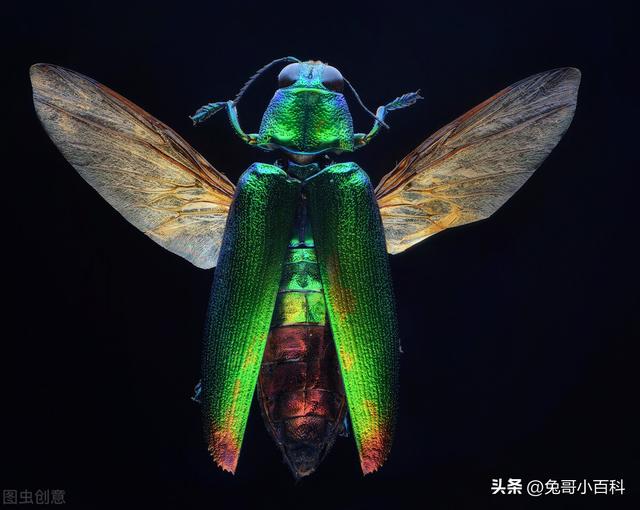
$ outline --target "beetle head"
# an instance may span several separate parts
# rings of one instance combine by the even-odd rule
[[[290,56],[277,59],[262,67],[248,80],[233,100],[209,103],[197,110],[191,118],[195,124],[200,124],[222,109],[226,109],[232,126],[236,132],[247,144],[267,150],[282,149],[298,163],[306,163],[318,155],[329,152],[338,153],[365,146],[379,131],[381,126],[389,128],[384,119],[388,112],[412,106],[421,97],[418,92],[407,93],[378,108],[375,114],[366,108],[355,89],[336,68],[319,61],[302,61]],[[294,62],[282,69],[278,79],[279,87],[270,102],[263,116],[259,132],[247,134],[240,126],[236,107],[245,92],[265,71],[282,62]],[[350,88],[358,103],[374,120],[373,126],[367,134],[361,133],[354,134],[352,117],[342,91],[345,84]]]

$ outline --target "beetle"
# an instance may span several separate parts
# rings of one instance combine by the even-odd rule
[[[257,394],[265,424],[296,479],[313,473],[338,436],[352,430],[364,475],[378,470],[388,457],[395,428],[400,348],[388,254],[397,254],[442,230],[487,218],[520,188],[560,140],[573,118],[581,73],[575,68],[560,68],[536,74],[502,90],[430,136],[396,165],[374,189],[365,171],[354,162],[334,162],[329,155],[349,153],[368,144],[386,125],[387,113],[415,104],[421,98],[418,92],[403,95],[371,113],[339,69],[322,62],[285,57],[265,65],[244,86],[234,100],[208,103],[190,117],[198,125],[224,109],[235,132],[246,144],[285,156],[273,164],[254,163],[244,172],[235,186],[171,129],[111,89],[79,73],[49,64],[33,64],[30,72],[36,113],[51,139],[79,174],[131,223],[163,247],[204,269],[216,266],[205,332],[201,382],[194,398],[202,403],[205,440],[215,463],[224,470],[235,473],[253,394]],[[246,133],[241,127],[236,107],[248,87],[268,69],[282,64],[277,89],[265,112],[258,133]],[[346,85],[374,121],[369,133],[356,133],[344,91]]]

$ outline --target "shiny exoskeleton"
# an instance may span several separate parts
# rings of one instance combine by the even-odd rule
[[[416,92],[402,95],[371,113],[362,103],[348,80],[334,67],[319,61],[305,61],[286,56],[263,67],[249,80],[233,100],[210,103],[200,108],[191,118],[197,125],[225,108],[234,131],[246,144],[269,151],[282,151],[287,161],[279,165],[254,164],[242,175],[230,208],[213,285],[203,364],[203,391],[205,435],[214,461],[227,471],[235,472],[254,385],[267,426],[296,478],[312,473],[335,440],[337,434],[346,428],[347,407],[364,474],[377,470],[389,453],[395,421],[398,361],[398,343],[394,301],[388,267],[384,229],[374,191],[367,174],[354,162],[323,165],[330,155],[351,152],[368,144],[385,123],[387,113],[413,105],[421,96]],[[278,87],[264,113],[258,133],[247,133],[241,128],[236,106],[252,82],[269,67],[282,62],[290,62],[278,75]],[[360,104],[375,120],[369,133],[356,133],[343,89],[349,87]],[[280,239],[293,228],[293,239]]]

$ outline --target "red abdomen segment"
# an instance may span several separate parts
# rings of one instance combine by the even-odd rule
[[[305,243],[291,246],[284,267],[281,286],[258,380],[258,396],[263,416],[268,430],[280,448],[296,479],[312,473],[333,444],[338,433],[342,431],[346,407],[346,399],[331,330],[325,319],[325,306],[312,241],[308,238]]]

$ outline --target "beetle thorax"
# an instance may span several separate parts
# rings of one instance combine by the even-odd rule
[[[354,149],[352,117],[345,99],[341,92],[342,78],[337,69],[320,62],[310,61],[302,63],[291,64],[283,69],[279,78],[280,87],[274,95],[263,117],[260,129],[258,145],[270,150],[279,148],[290,154],[294,160],[300,163],[306,163],[316,155],[336,151],[350,151]]]

